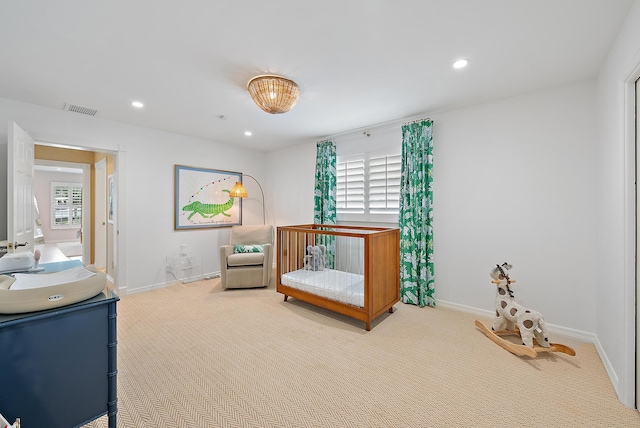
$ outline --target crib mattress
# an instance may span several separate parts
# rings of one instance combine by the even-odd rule
[[[0,314],[16,314],[51,309],[76,303],[98,295],[106,286],[106,276],[104,272],[97,271],[91,266],[81,269],[76,268],[66,271],[30,275],[30,278],[22,278],[21,285],[16,284],[16,288],[12,287],[17,280],[12,276],[0,275]]]
[[[326,269],[319,271],[301,269],[286,273],[281,276],[281,283],[287,286],[311,293],[319,296],[360,307],[364,307],[364,276],[343,271],[331,269]]]

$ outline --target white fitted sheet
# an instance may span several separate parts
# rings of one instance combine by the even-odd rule
[[[331,269],[326,269],[319,271],[301,269],[286,273],[281,276],[281,284],[323,297],[360,307],[364,307],[364,276],[362,275]]]

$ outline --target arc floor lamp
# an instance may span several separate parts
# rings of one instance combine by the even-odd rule
[[[248,197],[248,192],[244,187],[241,182],[236,182],[234,186],[230,191],[230,197],[244,198]],[[266,224],[265,206],[265,202],[264,193],[262,187],[256,178],[250,175],[246,174],[240,174],[244,177],[248,177],[254,180],[260,189],[262,197],[263,224]]]

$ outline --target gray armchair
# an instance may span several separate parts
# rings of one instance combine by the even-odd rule
[[[221,246],[220,251],[221,281],[223,289],[232,288],[242,288],[265,287],[269,285],[272,273],[274,237],[273,226],[233,226],[231,229],[230,244]],[[257,244],[263,245],[265,251],[261,252],[235,253],[234,249],[235,245],[255,245]]]

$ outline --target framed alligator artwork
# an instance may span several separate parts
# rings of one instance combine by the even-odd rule
[[[242,182],[242,174],[238,172],[225,171],[179,165],[175,165],[175,221],[174,226],[175,230],[216,227],[228,227],[242,224],[241,198],[234,198],[230,196],[230,190],[236,182]]]

